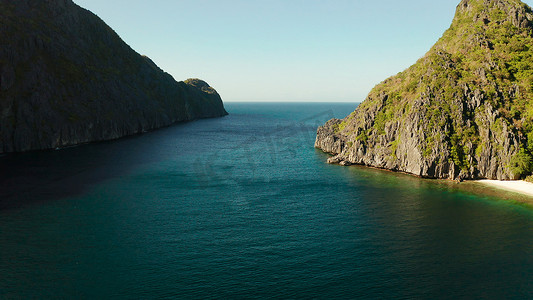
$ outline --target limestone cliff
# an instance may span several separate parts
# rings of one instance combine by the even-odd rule
[[[359,164],[409,173],[428,178],[466,179],[485,178],[504,180],[522,178],[532,173],[533,133],[533,15],[530,7],[518,0],[463,0],[458,6],[451,26],[423,58],[406,70],[386,80],[375,87],[364,102],[350,115],[342,120],[331,120],[318,129],[315,146],[334,155],[329,163]]]
[[[88,142],[112,139],[147,131],[174,123],[198,118],[222,116],[226,114],[220,96],[204,82],[195,79],[177,83],[171,76],[160,69],[149,59],[137,53],[121,40],[119,36],[98,17],[68,0],[0,0],[0,153],[53,148]]]

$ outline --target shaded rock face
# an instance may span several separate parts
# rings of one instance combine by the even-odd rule
[[[208,84],[197,79],[177,83],[171,76],[160,69],[148,58],[140,55],[123,42],[117,34],[95,15],[68,0],[0,0],[0,153],[54,148],[95,141],[107,140],[151,130],[178,122],[226,115],[221,98]]]
[[[315,147],[334,155],[330,163],[345,162],[410,173],[421,177],[459,180],[485,178],[503,180],[516,179],[530,175],[533,168],[533,14],[528,6],[517,0],[463,0],[458,6],[452,25],[426,55],[407,70],[382,82],[374,88],[363,103],[350,115],[342,120],[331,120],[318,129]]]

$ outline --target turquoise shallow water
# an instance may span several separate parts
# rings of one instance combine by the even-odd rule
[[[359,167],[344,168],[325,164],[327,155],[313,148],[316,127],[332,117],[343,117],[354,109],[355,104],[262,104],[228,103],[228,117],[177,125],[147,134],[110,142],[53,151],[0,156],[0,298],[98,298],[103,296],[118,298],[262,298],[267,297],[300,298],[427,299],[488,298],[533,299],[533,208],[500,199],[509,195],[489,192],[480,186],[418,179],[410,176]]]

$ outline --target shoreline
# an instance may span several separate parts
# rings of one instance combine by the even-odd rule
[[[533,197],[533,184],[522,180],[510,181],[488,180],[476,180],[476,182],[503,190],[519,193],[526,196]]]
[[[387,169],[361,164],[348,164],[342,165],[338,163],[333,163],[328,161],[327,163],[329,164],[347,167],[358,167],[393,173],[396,174],[401,174],[425,180],[434,180],[443,182],[454,183],[459,186],[468,187],[466,186],[476,187],[470,191],[476,194],[486,194],[515,201],[526,204],[533,207],[533,183],[527,182],[523,180],[515,180],[505,181],[484,179],[459,181],[450,179],[425,177],[402,171]],[[507,199],[507,197],[502,197],[506,193],[512,193],[516,195],[510,198],[512,199]],[[483,185],[490,188],[483,192],[479,191],[480,185]],[[326,154],[332,155],[317,147],[314,148]],[[492,190],[494,192],[488,192],[488,190]]]

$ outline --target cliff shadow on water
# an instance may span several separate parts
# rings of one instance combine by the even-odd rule
[[[146,134],[127,137],[122,139],[70,147],[56,150],[34,151],[22,153],[11,153],[0,155],[0,210],[13,209],[36,203],[47,203],[81,195],[107,181],[125,177],[140,169],[193,152],[198,151],[198,145],[192,145],[187,141],[190,137],[187,132],[191,126],[208,126],[213,122],[219,122],[218,118],[187,123],[177,124]]]

